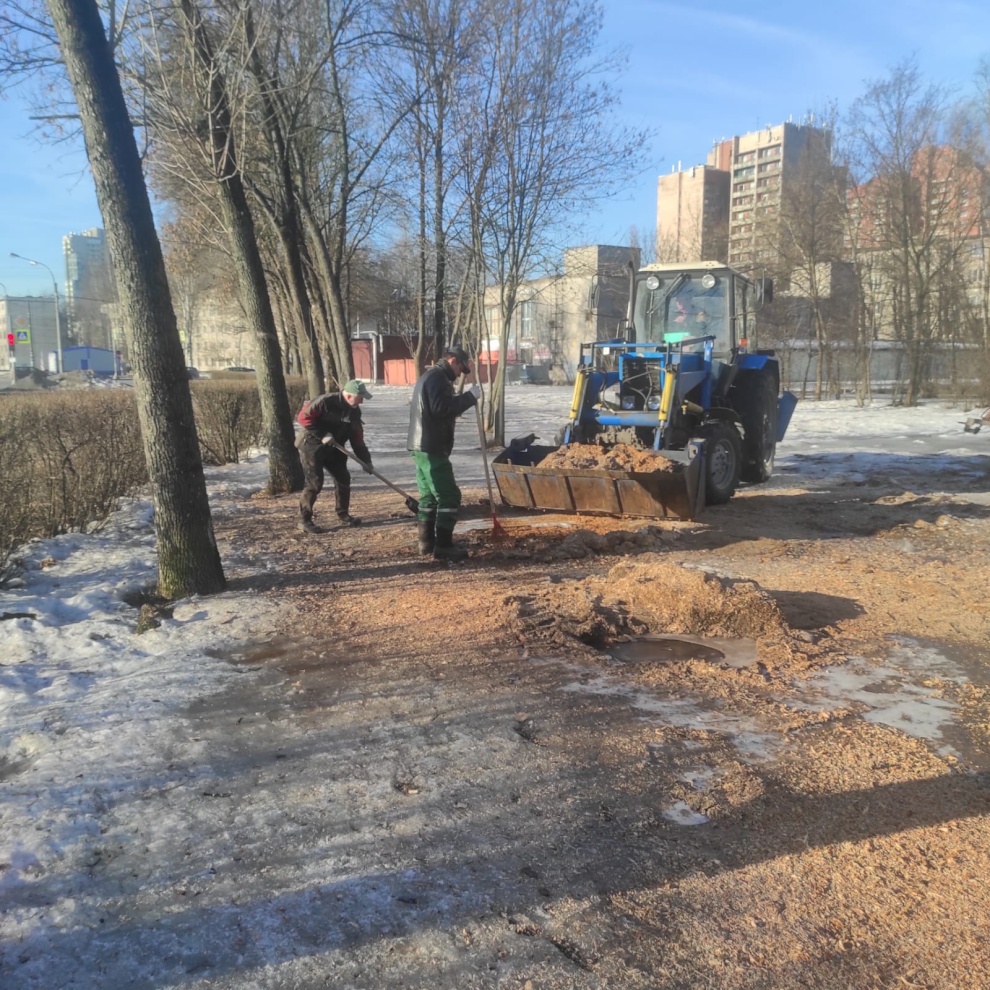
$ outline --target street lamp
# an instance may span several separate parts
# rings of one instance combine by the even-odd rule
[[[57,282],[54,274],[50,267],[46,264],[11,252],[9,256],[27,261],[31,265],[45,268],[52,277],[54,293],[55,307],[55,318],[57,345],[57,373],[62,373],[63,369],[63,359],[61,331],[59,309],[59,300]]]

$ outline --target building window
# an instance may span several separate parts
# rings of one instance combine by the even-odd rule
[[[532,339],[534,335],[535,321],[535,311],[536,305],[534,300],[528,300],[520,303],[520,316],[519,321],[520,337],[524,339]]]

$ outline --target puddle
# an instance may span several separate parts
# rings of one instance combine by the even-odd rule
[[[720,666],[740,669],[751,666],[757,662],[756,640],[707,637],[648,635],[612,645],[607,654],[614,660],[627,663],[641,663],[648,662],[671,663],[699,660],[716,664]]]
[[[685,801],[677,801],[662,810],[662,817],[675,824],[687,826],[706,824],[709,820],[707,816],[694,810]]]
[[[938,755],[954,757],[982,769],[987,762],[985,755],[976,752],[965,729],[956,722],[957,704],[943,696],[934,679],[956,683],[988,683],[987,671],[977,658],[948,655],[946,651],[911,640],[901,639],[895,642],[890,653],[882,662],[854,659],[841,666],[827,668],[797,687],[796,696],[777,698],[781,703],[792,708],[819,711],[859,705],[864,721],[890,726],[912,737],[932,743]]]
[[[231,664],[235,670],[255,676],[245,678],[243,685],[234,684],[225,691],[199,700],[189,707],[188,713],[195,716],[243,711],[273,722],[311,712],[320,715],[336,705],[346,696],[361,689],[355,686],[354,667],[369,667],[367,658],[360,656],[340,657],[315,638],[278,637],[253,646],[246,645],[233,649],[207,651],[212,656]]]
[[[209,655],[247,670],[267,669],[280,672],[290,679],[312,672],[323,673],[339,672],[355,663],[360,659],[341,658],[333,654],[324,643],[312,638],[302,639],[287,637],[278,637],[261,644],[229,650],[208,650]]]
[[[607,673],[563,684],[560,689],[565,692],[584,693],[622,698],[633,708],[643,713],[644,720],[655,724],[694,729],[720,734],[732,745],[740,759],[747,764],[760,764],[774,759],[785,744],[783,736],[779,733],[766,731],[756,718],[745,715],[734,715],[696,698],[679,698],[660,697],[648,690],[629,684]],[[561,663],[565,668],[577,670],[566,663]],[[546,658],[543,662],[555,662]]]
[[[938,683],[990,685],[990,656],[979,652],[959,653],[947,648],[901,638],[892,642],[889,654],[880,662],[857,657],[840,666],[826,668],[807,681],[795,682],[787,694],[777,694],[774,700],[791,709],[810,711],[854,710],[864,721],[885,725],[930,744],[938,755],[954,758],[979,771],[990,767],[988,756],[974,745],[968,729],[958,721],[958,705],[941,691]],[[734,714],[699,697],[659,695],[622,679],[621,665],[647,661],[676,662],[698,657],[715,663],[745,666],[756,660],[755,643],[707,638],[653,636],[613,646],[607,655],[614,662],[609,671],[590,676],[585,670],[551,658],[532,658],[538,662],[555,663],[580,676],[560,686],[561,691],[617,697],[641,713],[644,721],[722,734],[743,762],[753,765],[773,760],[787,744],[780,732],[768,731],[755,716]],[[652,758],[663,758],[663,752],[651,753]]]

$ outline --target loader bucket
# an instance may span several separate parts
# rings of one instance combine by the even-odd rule
[[[652,472],[630,472],[596,469],[563,469],[541,468],[540,463],[559,447],[530,445],[523,449],[509,447],[502,451],[493,461],[493,469],[503,502],[513,507],[570,513],[588,513],[688,520],[695,518],[704,505],[702,444],[691,444],[687,451],[662,451],[666,463],[664,469]]]

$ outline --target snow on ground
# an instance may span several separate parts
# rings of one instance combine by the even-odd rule
[[[115,842],[140,831],[153,859],[181,864],[192,843],[213,843],[198,859],[230,857],[223,825],[199,833],[184,804],[155,801],[154,796],[177,785],[177,773],[209,795],[215,774],[207,741],[189,732],[189,708],[244,674],[218,656],[243,644],[264,643],[277,623],[277,605],[246,590],[181,601],[159,627],[137,636],[134,631],[136,612],[124,599],[154,584],[156,568],[150,503],[129,500],[100,530],[33,542],[24,548],[22,573],[0,593],[0,905],[17,903],[0,919],[0,973],[9,986],[49,988],[61,985],[56,969],[62,954],[93,946],[103,919],[93,916],[85,891],[87,870],[113,856],[112,843],[98,829],[99,812],[110,802],[116,808]],[[878,403],[862,410],[851,403],[800,403],[779,454],[777,486],[845,478],[851,485],[867,475],[893,471],[930,480],[944,471],[984,478],[979,497],[985,498],[990,435],[964,434],[960,409],[934,402],[908,410]],[[409,389],[379,387],[364,413],[376,461],[408,483],[412,475],[403,442]],[[509,435],[538,432],[547,443],[569,408],[569,389],[516,387],[510,391]],[[261,452],[244,463],[208,472],[212,504],[232,512],[267,481],[267,461]],[[142,977],[135,983],[93,982],[93,986],[173,985],[160,974],[176,963],[158,955],[162,947],[141,945],[141,925],[116,918],[117,949],[133,936],[131,973]],[[462,483],[483,481],[473,423],[459,426],[456,464]],[[184,931],[181,939],[183,972],[196,972],[198,944],[205,959],[210,932]],[[276,932],[280,904],[254,900],[258,928]],[[251,813],[262,823],[282,809],[264,806],[265,791],[255,788]],[[140,904],[141,877],[120,878],[120,894],[132,893]],[[270,867],[280,889],[293,886],[275,862]],[[62,953],[48,953],[56,929],[62,933]],[[848,690],[863,693],[864,682],[852,671]],[[835,677],[826,686],[830,697],[844,688]]]

